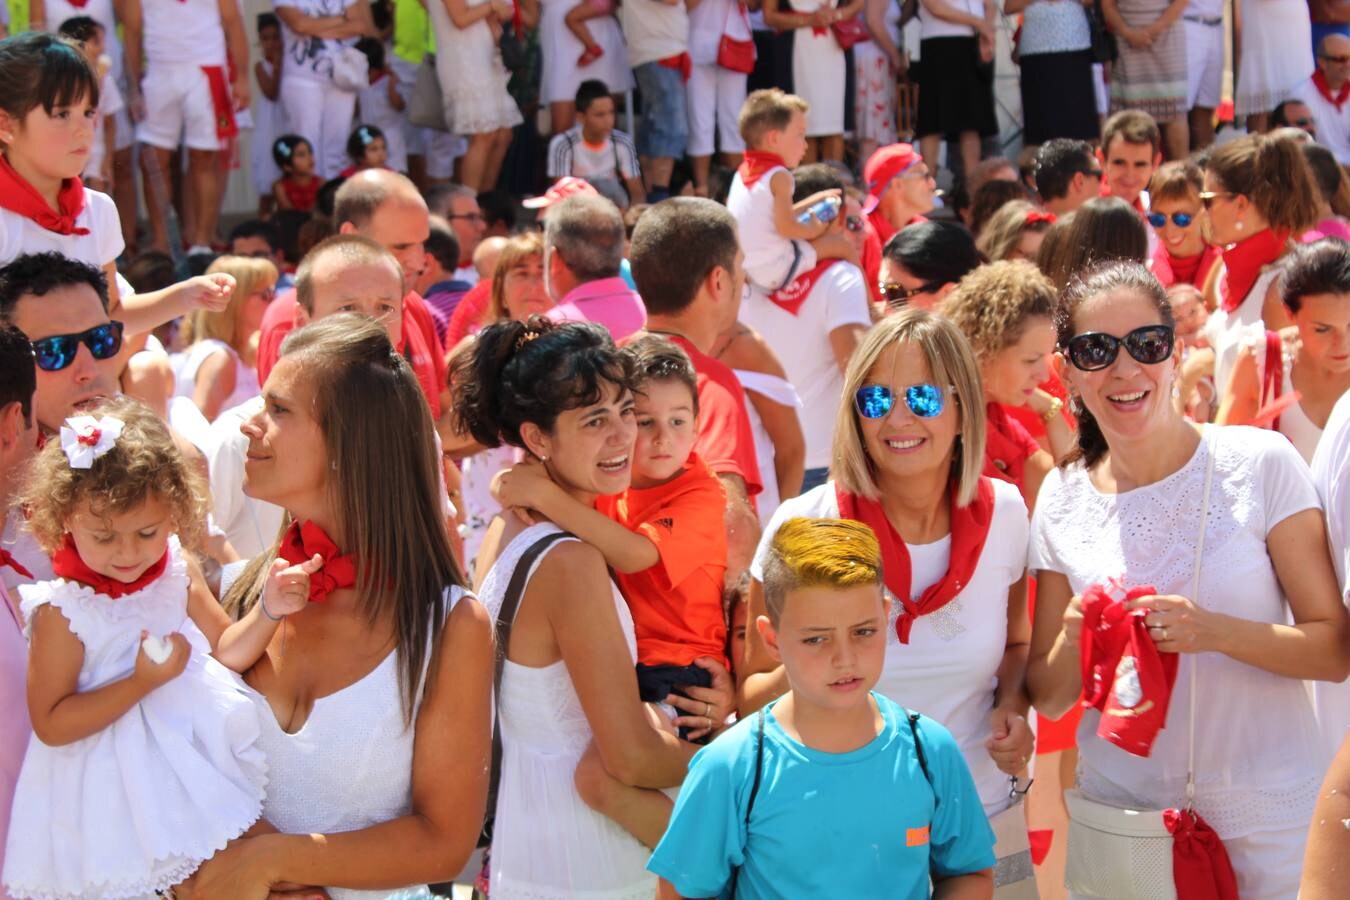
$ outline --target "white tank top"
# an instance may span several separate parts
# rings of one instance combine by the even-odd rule
[[[746,187],[739,173],[733,179],[726,203],[728,209],[737,221],[740,243],[746,254],[744,268],[758,282],[763,280],[759,273],[781,270],[777,277],[786,275],[793,256],[792,242],[776,230],[774,215],[774,199],[771,187],[772,178],[780,171],[790,171],[783,167],[775,167],[761,176],[752,187]],[[766,289],[776,289],[781,284],[760,284]]]
[[[411,781],[415,728],[406,726],[402,708],[398,652],[393,650],[365,677],[338,692],[316,699],[307,721],[293,734],[283,731],[265,697],[251,690],[262,721],[259,743],[267,758],[270,773],[263,816],[283,833],[331,833],[357,830],[406,815],[412,812]],[[329,887],[331,900],[376,900],[398,892],[389,890],[363,891]],[[466,593],[457,586],[447,589],[445,618]],[[426,670],[412,710],[414,722],[424,691]]]
[[[258,396],[261,392],[256,370],[252,367],[244,364],[235,350],[223,341],[208,338],[195,342],[181,353],[175,353],[170,357],[175,376],[175,396],[193,399],[196,377],[203,363],[216,352],[223,351],[229,355],[235,367],[235,388],[220,406],[221,411],[234,408]]]

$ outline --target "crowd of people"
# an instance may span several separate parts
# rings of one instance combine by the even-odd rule
[[[1350,562],[1350,144],[1350,45],[1333,4],[1243,3],[1237,106],[1247,133],[1214,136],[1223,6],[1015,1],[1028,148],[1017,161],[990,154],[994,4],[768,3],[753,12],[730,0],[394,3],[289,0],[258,19],[256,63],[238,4],[219,0],[34,1],[28,31],[0,40],[0,886],[0,897],[413,898],[891,897],[1324,899],[1344,896],[1340,862],[1350,850]],[[219,236],[222,180],[240,127],[252,127],[259,213]],[[897,141],[907,17],[922,29],[914,142]],[[635,138],[614,129],[622,93],[636,85],[642,108]],[[1102,34],[1112,41],[1108,118],[1098,104]],[[526,120],[544,104],[554,132],[546,147]]]

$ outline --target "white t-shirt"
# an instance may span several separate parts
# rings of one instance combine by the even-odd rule
[[[902,606],[892,598],[887,634],[887,653],[883,672],[875,689],[897,703],[921,713],[944,725],[959,742],[988,816],[1008,808],[1008,778],[998,770],[984,745],[990,734],[989,715],[993,708],[996,676],[1007,642],[1007,596],[1009,587],[1022,577],[1029,530],[1027,508],[1015,485],[994,479],[995,499],[994,518],[982,554],[968,586],[947,605],[914,621],[909,643],[901,645],[894,626]],[[762,581],[764,562],[774,535],[785,520],[792,517],[839,518],[835,483],[831,481],[795,498],[784,501],[765,528],[750,569],[752,577]],[[911,594],[916,597],[943,576],[949,567],[950,538],[926,545],[907,545],[912,563]]]
[[[976,35],[975,29],[971,26],[958,24],[939,18],[930,12],[925,4],[919,3],[919,17],[921,25],[921,40],[943,37],[971,37]],[[982,19],[984,15],[984,0],[948,0],[947,5],[960,12]]]
[[[1306,465],[1283,435],[1244,426],[1209,426],[1189,462],[1161,481],[1120,494],[1099,493],[1081,464],[1049,472],[1035,503],[1028,567],[1064,574],[1076,595],[1092,584],[1119,577],[1127,587],[1152,585],[1159,594],[1190,595],[1206,464],[1211,451],[1215,459],[1197,604],[1202,608],[1257,622],[1286,623],[1291,613],[1267,551],[1266,540],[1272,529],[1291,515],[1320,505]],[[1137,757],[1096,736],[1101,712],[1086,710],[1078,732],[1080,789],[1089,797],[1123,807],[1153,809],[1179,806],[1186,798],[1190,681],[1199,666],[1198,705],[1195,717],[1196,809],[1224,839],[1306,826],[1329,758],[1320,748],[1311,700],[1301,680],[1281,677],[1218,653],[1182,654],[1166,723],[1147,758]]]
[[[1329,546],[1344,599],[1350,599],[1345,592],[1350,564],[1350,394],[1345,394],[1337,401],[1312,459],[1312,477],[1325,510]],[[1334,753],[1350,728],[1350,682],[1335,684],[1324,682],[1311,682],[1316,713],[1327,751]]]
[[[279,506],[249,497],[242,490],[245,460],[249,439],[240,430],[240,425],[258,413],[263,407],[262,397],[256,397],[238,406],[224,410],[210,427],[208,446],[205,451],[209,472],[213,516],[241,557],[249,559],[271,548],[279,531],[285,512]]]
[[[844,383],[828,337],[835,329],[852,325],[871,326],[868,295],[863,274],[859,268],[841,260],[824,271],[795,316],[775,304],[757,289],[752,288],[741,307],[740,320],[763,337],[783,365],[788,379],[801,397],[802,406],[799,413],[806,442],[805,467],[810,469],[830,466],[832,440]]]
[[[672,5],[656,0],[627,0],[620,8],[625,39],[627,44],[629,64],[633,68],[683,53],[688,50],[689,32],[689,17],[683,2]]]
[[[226,47],[218,0],[142,0],[143,10],[145,57],[148,69],[156,64],[190,64],[200,66],[222,66],[226,64]]]
[[[1293,97],[1305,103],[1309,108],[1316,123],[1316,142],[1323,145],[1332,152],[1341,166],[1350,165],[1350,108],[1344,107],[1340,110],[1323,96],[1310,78],[1294,88]]]
[[[74,222],[78,227],[88,229],[90,233],[83,235],[63,235],[47,230],[30,219],[8,210],[0,209],[0,264],[8,263],[20,255],[53,251],[100,268],[115,260],[125,248],[118,213],[113,200],[103,193],[86,189],[84,208]]]
[[[296,79],[327,82],[331,79],[333,58],[340,47],[354,45],[358,39],[327,39],[310,37],[298,34],[287,28],[283,19],[282,24],[283,47],[283,79]],[[316,17],[333,16],[342,16],[345,10],[355,4],[357,0],[274,0],[273,8],[291,7],[308,16]]]

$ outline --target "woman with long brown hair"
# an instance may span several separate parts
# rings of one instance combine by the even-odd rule
[[[285,507],[289,524],[271,551],[254,559],[225,597],[226,609],[240,614],[262,604],[268,575],[297,561],[321,559],[323,566],[308,579],[309,606],[281,619],[261,658],[244,676],[256,694],[270,774],[263,816],[283,833],[237,840],[197,873],[189,896],[260,898],[280,882],[325,886],[333,900],[386,897],[392,888],[443,881],[460,872],[480,834],[490,752],[491,627],[483,608],[469,593],[452,553],[439,500],[434,428],[417,380],[378,324],[359,316],[339,313],[291,334],[264,387],[265,408],[242,427],[249,440],[244,489],[249,496]]]

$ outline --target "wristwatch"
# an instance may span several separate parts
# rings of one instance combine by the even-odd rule
[[[1064,406],[1063,400],[1057,397],[1052,397],[1048,409],[1041,414],[1041,419],[1048,424],[1062,413]]]

